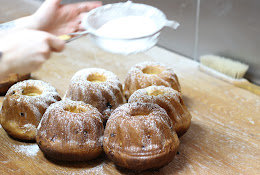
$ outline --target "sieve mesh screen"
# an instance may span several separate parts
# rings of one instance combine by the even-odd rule
[[[85,26],[88,30],[95,31],[106,23],[117,18],[132,16],[138,16],[147,17],[151,19],[155,24],[157,26],[157,30],[159,30],[163,28],[165,24],[166,18],[164,14],[161,11],[154,7],[143,4],[133,3],[129,1],[125,3],[108,4],[110,5],[108,5],[102,6],[90,12],[84,20]]]

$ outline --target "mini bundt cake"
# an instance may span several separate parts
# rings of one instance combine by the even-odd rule
[[[180,93],[177,91],[169,87],[161,86],[151,86],[146,88],[135,91],[130,97],[128,101],[130,103],[134,102],[153,103],[158,104],[158,105],[166,110],[168,115],[171,119],[175,127],[175,130],[179,137],[186,133],[186,132],[189,128],[191,123],[191,116],[186,106],[185,105]]]
[[[53,103],[57,101],[61,100],[61,98],[54,87],[47,83],[40,80],[25,80],[14,85],[10,87],[4,99],[0,114],[0,121],[2,126],[8,134],[14,138],[22,140],[35,140],[36,130],[38,125],[46,109]]]
[[[109,117],[112,111],[121,104],[125,103],[125,101],[122,90],[122,85],[119,81],[118,77],[112,72],[99,68],[87,68],[79,71],[73,76],[69,84],[69,87],[66,94],[66,98],[76,101],[82,101],[88,104],[90,104],[97,108],[101,113],[106,120]]]
[[[129,169],[140,171],[148,169],[156,169],[164,166],[173,160],[179,145],[179,140],[172,123],[165,110],[156,104],[148,103],[127,103],[114,110],[107,122],[104,134],[103,148],[107,156],[117,165]]]
[[[72,101],[67,99],[53,104],[48,108],[43,116],[41,121],[37,129],[36,140],[39,147],[46,156],[55,159],[65,161],[82,161],[89,160],[93,159],[97,157],[103,152],[102,145],[104,130],[102,115],[96,108],[89,104],[86,104],[80,101]]]
[[[180,92],[180,85],[176,74],[174,73],[172,68],[168,67],[167,66],[160,63],[150,62],[144,62],[134,66],[129,70],[125,80],[124,89],[124,94],[127,100],[131,95],[134,91],[153,85],[158,85],[156,86],[162,85],[168,87],[170,87]]]

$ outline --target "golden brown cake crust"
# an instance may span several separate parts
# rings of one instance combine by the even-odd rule
[[[129,169],[140,171],[148,169],[156,169],[168,164],[174,157],[177,151],[179,144],[179,140],[177,135],[174,130],[172,122],[164,109],[155,104],[141,103],[127,103],[117,108],[111,115],[107,122],[104,135],[103,148],[108,157],[117,165]]]
[[[44,82],[40,80],[25,80],[14,85],[9,89],[4,99],[0,114],[0,118],[1,124],[7,133],[14,138],[24,140],[35,140],[36,129],[45,111],[49,105],[57,101],[61,100],[61,99],[55,88],[48,83]]]
[[[99,68],[87,68],[79,71],[73,76],[70,82],[69,87],[66,94],[66,98],[76,101],[82,101],[95,107],[100,111],[106,121],[113,110],[121,104],[125,103],[125,99],[123,95],[122,89],[122,85],[119,80],[117,76],[112,72]]]
[[[176,90],[180,92],[181,91],[179,81],[177,76],[174,72],[173,69],[167,66],[160,63],[154,62],[144,62],[138,64],[134,66],[129,70],[125,80],[124,89],[124,96],[125,96],[127,100],[136,90],[144,88],[152,85],[156,85],[158,86],[162,85],[167,87],[171,87]]]
[[[166,110],[174,125],[176,131],[179,137],[186,133],[190,126],[191,122],[191,116],[179,92],[169,87],[161,86],[151,86],[146,88],[137,90],[131,95],[128,101],[129,103],[136,102],[151,103],[158,104],[158,105]]]
[[[46,111],[37,130],[36,141],[42,151],[46,155],[54,159],[65,161],[84,161],[93,159],[99,156],[103,152],[102,147],[104,128],[101,113],[95,108],[91,105],[78,101],[65,100],[67,101],[61,101],[51,105]]]

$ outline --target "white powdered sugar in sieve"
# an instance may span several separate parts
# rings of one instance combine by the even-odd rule
[[[144,16],[125,16],[127,17],[122,17],[114,19],[109,21],[103,25],[98,29],[97,29],[96,33],[100,36],[118,39],[126,39],[137,38],[145,36],[154,34],[158,29],[154,22],[149,18]]]

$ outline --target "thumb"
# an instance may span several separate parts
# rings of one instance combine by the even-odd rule
[[[62,40],[55,36],[50,34],[48,39],[48,43],[52,51],[56,52],[60,52],[64,49],[65,45],[65,41]]]

